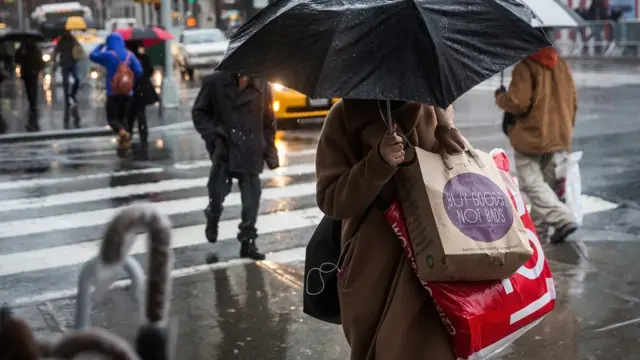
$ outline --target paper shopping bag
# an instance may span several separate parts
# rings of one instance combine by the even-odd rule
[[[508,346],[537,324],[554,309],[556,302],[556,292],[553,278],[534,226],[516,183],[509,173],[509,165],[506,153],[500,149],[494,149],[491,154],[495,163],[500,170],[511,201],[526,229],[529,241],[535,251],[532,257],[508,279],[487,281],[461,282],[421,282],[430,295],[445,327],[450,335],[457,360],[486,360],[495,358],[496,353]],[[399,239],[414,270],[418,268],[413,252],[411,241],[407,233],[403,213],[398,202],[394,201],[385,212],[385,217]]]
[[[423,281],[462,281],[495,280],[508,278],[532,256],[533,250],[530,246],[526,231],[511,202],[499,171],[491,157],[467,144],[468,150],[458,155],[438,154],[415,148],[416,161],[398,170],[399,198],[417,262],[418,277]]]

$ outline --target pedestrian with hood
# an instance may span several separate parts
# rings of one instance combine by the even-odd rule
[[[455,360],[449,335],[428,292],[422,287],[405,255],[396,235],[384,216],[384,212],[398,196],[397,188],[405,185],[396,175],[397,169],[410,160],[409,145],[416,146],[428,151],[458,153],[465,147],[463,137],[453,123],[453,107],[445,110],[416,103],[397,101],[391,103],[391,118],[396,125],[394,132],[390,134],[387,125],[385,101],[345,99],[333,105],[325,121],[318,145],[316,160],[317,188],[317,202],[321,211],[330,218],[342,220],[342,249],[338,292],[342,326],[351,350],[350,360],[389,359],[416,360],[420,359]]]
[[[520,188],[528,197],[532,206],[531,216],[541,240],[549,240],[553,243],[560,243],[579,228],[570,210],[556,195],[555,159],[565,156],[571,149],[573,132],[577,111],[577,92],[569,66],[558,54],[554,47],[549,47],[538,51],[515,66],[508,90],[501,86],[495,93],[496,103],[503,111],[514,116],[503,126],[515,151],[515,162]],[[556,231],[547,239],[548,224]]]
[[[232,178],[238,179],[242,203],[241,221],[237,238],[241,242],[240,256],[257,260],[265,260],[264,254],[260,253],[255,243],[258,234],[256,227],[262,187],[259,175],[263,170],[265,162],[271,170],[279,167],[278,153],[275,145],[275,119],[271,105],[273,100],[270,85],[264,80],[223,71],[216,71],[203,79],[203,83],[192,110],[192,116],[195,127],[204,140],[212,162],[208,185],[209,205],[204,211],[207,221],[205,233],[208,242],[215,243],[218,239],[218,225],[223,209],[222,205],[226,196],[231,192]]]
[[[23,43],[16,52],[15,60],[21,67],[21,77],[23,81],[29,105],[29,111],[28,122],[26,127],[27,131],[39,131],[38,114],[38,98],[39,78],[40,72],[45,68],[45,63],[42,58],[42,52],[35,43]]]
[[[100,44],[91,52],[90,57],[92,61],[105,67],[106,71],[106,91],[107,95],[106,108],[106,114],[107,120],[112,129],[119,137],[119,144],[118,149],[121,155],[128,153],[131,145],[131,135],[128,129],[128,113],[131,102],[135,79],[143,75],[143,70],[141,65],[136,56],[126,49],[124,40],[120,34],[116,33],[112,33],[106,39],[105,44]]]
[[[75,106],[77,103],[77,95],[80,85],[80,80],[78,72],[78,61],[85,55],[81,45],[69,30],[66,30],[59,40],[55,47],[52,59],[60,69],[61,71],[63,83],[63,88],[66,106]],[[69,92],[69,75],[73,78],[73,85]]]

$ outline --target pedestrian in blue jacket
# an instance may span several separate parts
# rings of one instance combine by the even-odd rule
[[[123,92],[123,87],[119,86],[114,89],[114,84],[123,84],[121,77],[128,77],[127,68],[122,69],[121,65],[125,64],[135,78],[139,77],[143,74],[143,70],[135,55],[126,49],[124,40],[120,34],[116,33],[112,33],[106,39],[105,44],[98,45],[91,53],[89,57],[94,62],[104,66],[107,72],[106,79],[106,91],[107,95],[106,110],[107,119],[114,132],[119,135],[119,151],[126,153],[129,151],[131,143],[131,135],[127,129],[127,116],[133,93],[133,90],[125,86]],[[132,86],[135,79],[128,79]]]

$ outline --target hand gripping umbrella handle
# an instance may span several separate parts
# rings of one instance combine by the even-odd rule
[[[146,320],[151,324],[158,324],[166,320],[169,304],[171,279],[170,274],[173,263],[173,254],[171,248],[171,225],[168,219],[157,212],[153,207],[139,204],[131,206],[123,210],[115,216],[108,226],[100,249],[99,258],[100,263],[109,266],[121,264],[125,260],[132,245],[134,231],[139,228],[143,228],[148,231],[149,249],[149,263],[147,277],[147,289],[144,309]]]

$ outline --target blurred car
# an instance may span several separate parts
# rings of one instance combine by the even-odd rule
[[[205,29],[188,29],[183,31],[179,38],[178,52],[177,57],[177,65],[183,74],[193,79],[194,70],[202,68],[211,68],[217,66],[222,60],[227,49],[229,42],[222,30],[215,28],[209,28]]]
[[[329,110],[339,99],[312,99],[303,94],[288,88],[278,83],[271,83],[273,98],[272,109],[275,115],[278,127],[281,128],[294,128],[305,123],[319,123],[323,122]]]

